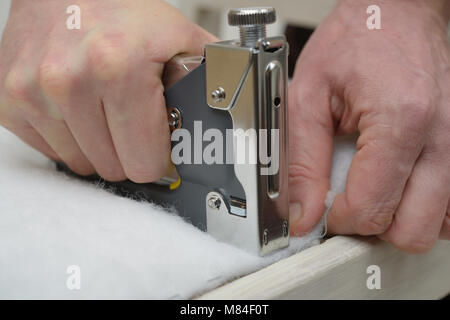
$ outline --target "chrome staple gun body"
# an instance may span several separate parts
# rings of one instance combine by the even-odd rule
[[[185,60],[181,63],[189,72],[182,78],[166,88],[165,97],[172,137],[172,151],[184,141],[175,141],[174,136],[177,130],[186,130],[193,136],[211,129],[225,137],[232,135],[231,144],[223,144],[223,155],[235,161],[207,164],[203,161],[190,161],[176,164],[176,172],[155,183],[137,184],[130,181],[115,183],[105,182],[120,194],[148,200],[164,206],[173,206],[186,220],[220,240],[257,254],[264,255],[289,244],[288,150],[287,121],[287,69],[288,47],[284,37],[265,37],[265,24],[275,22],[275,12],[273,8],[232,9],[229,14],[229,24],[240,26],[241,39],[207,44],[201,63],[190,71]],[[279,159],[274,172],[267,173],[273,164],[262,161],[257,156],[255,162],[237,162],[236,158],[242,154],[254,156],[264,152],[269,153],[274,160],[275,152]],[[245,133],[266,131],[266,140],[257,133],[253,140],[247,136],[245,147],[238,145],[233,134],[239,131]],[[200,149],[202,154],[209,141],[200,140],[190,144],[190,150],[184,151],[193,155]],[[61,170],[70,171],[64,164],[57,164]]]

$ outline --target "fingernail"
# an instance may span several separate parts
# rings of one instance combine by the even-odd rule
[[[300,220],[302,216],[302,207],[300,203],[291,203],[289,208],[289,212],[290,222],[294,224]]]

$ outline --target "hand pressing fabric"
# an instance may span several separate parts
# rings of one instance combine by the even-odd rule
[[[345,192],[336,197],[328,216],[329,232],[340,234],[376,235],[394,244],[398,248],[409,253],[421,253],[431,249],[438,238],[450,239],[450,59],[449,44],[446,32],[450,14],[450,1],[441,0],[351,1],[344,0],[338,2],[334,10],[315,32],[298,60],[294,77],[290,87],[290,178],[292,233],[300,235],[306,233],[317,223],[325,209],[324,200],[329,189],[330,167],[334,134],[358,132],[357,152],[350,168]],[[366,25],[366,8],[374,3],[380,6],[382,26],[381,30],[369,30]]]
[[[112,1],[108,0],[81,0],[75,1],[82,11],[82,27],[79,31],[66,29],[67,9],[74,2],[63,0],[13,0],[9,19],[0,48],[0,124],[16,134],[26,142],[50,158],[63,161],[75,172],[82,175],[88,175],[96,172],[107,180],[118,181],[128,178],[136,182],[148,182],[156,180],[165,174],[170,166],[170,140],[161,77],[165,63],[178,54],[183,53],[201,55],[205,43],[215,41],[214,37],[190,21],[175,9],[161,0]]]

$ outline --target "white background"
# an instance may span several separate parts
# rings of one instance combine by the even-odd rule
[[[0,34],[1,34],[4,28],[4,26],[6,23],[9,12],[10,0],[0,0]]]

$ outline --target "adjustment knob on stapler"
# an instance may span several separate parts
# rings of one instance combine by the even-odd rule
[[[266,37],[266,24],[270,24],[276,22],[276,13],[274,8],[270,7],[255,7],[251,8],[241,8],[231,9],[228,14],[228,21],[230,26],[239,26],[240,32],[240,42],[242,47],[252,47],[256,45],[259,40]]]

